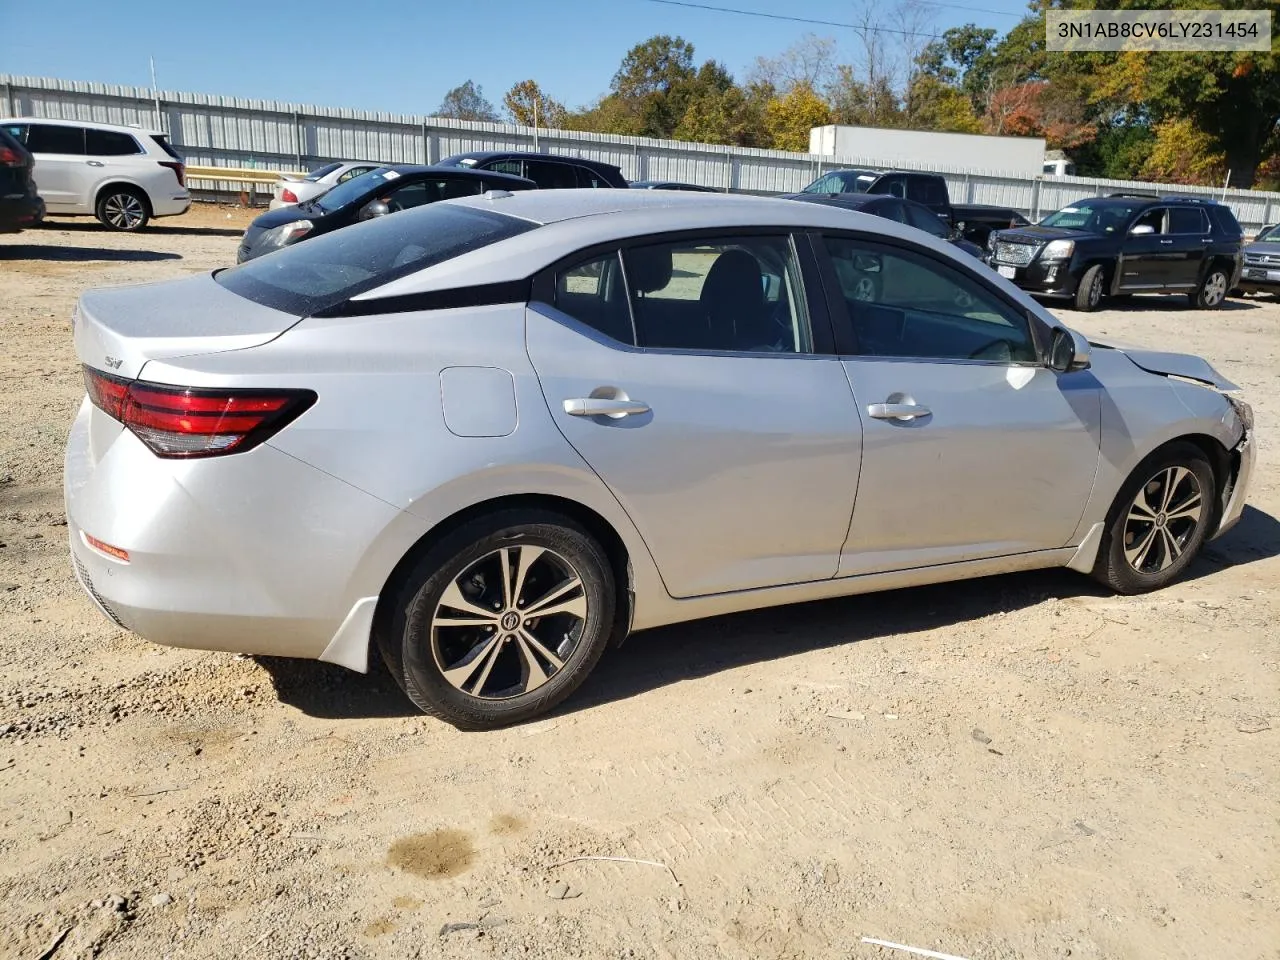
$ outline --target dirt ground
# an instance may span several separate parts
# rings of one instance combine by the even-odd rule
[[[908,955],[860,942],[866,936],[970,958],[1225,958],[1280,958],[1280,444],[1280,302],[1236,301],[1213,313],[1158,299],[1068,320],[1091,334],[1202,354],[1246,389],[1259,421],[1259,463],[1250,507],[1238,529],[1210,546],[1185,581],[1156,595],[1118,599],[1071,572],[1019,575],[793,607],[669,628],[634,637],[551,719],[495,733],[466,734],[416,715],[384,674],[360,676],[329,665],[157,648],[113,627],[80,592],[69,567],[61,498],[62,446],[82,389],[67,322],[76,296],[88,286],[169,278],[230,263],[245,214],[208,208],[129,237],[68,220],[0,242],[0,771],[0,956],[7,958],[365,958],[452,957],[864,958]]]

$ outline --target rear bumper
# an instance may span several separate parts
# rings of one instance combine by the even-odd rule
[[[186,213],[192,202],[190,194],[183,190],[160,196],[151,196],[151,200],[153,216],[157,218],[180,215]]]
[[[368,547],[400,511],[267,445],[229,457],[187,462],[157,459],[134,435],[84,401],[69,435],[64,478],[70,552],[77,577],[98,608],[116,624],[153,642],[170,646],[319,659],[335,639],[354,606],[372,592],[357,581],[356,570]],[[110,556],[91,545],[87,536],[128,552],[127,562]]]
[[[45,217],[46,209],[45,202],[37,196],[25,196],[18,198],[0,198],[0,232],[15,232],[38,225]]]

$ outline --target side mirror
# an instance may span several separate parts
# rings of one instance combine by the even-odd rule
[[[1087,339],[1082,335],[1071,329],[1059,326],[1053,329],[1048,359],[1048,368],[1058,373],[1065,373],[1088,369],[1090,365],[1091,348]]]
[[[854,258],[854,268],[862,272],[875,273],[881,272],[881,261],[879,257],[871,254],[857,254]]]
[[[1152,235],[1156,232],[1154,227],[1145,224],[1141,224],[1132,228],[1130,231],[1130,236],[1141,236]]]
[[[390,212],[389,206],[384,202],[377,199],[366,204],[360,211],[358,215],[358,220],[367,220],[386,215]]]

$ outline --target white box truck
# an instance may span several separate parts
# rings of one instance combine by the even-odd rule
[[[853,166],[861,164],[882,168],[909,165],[913,168],[941,172],[985,171],[1033,177],[1044,175],[1046,141],[1042,138],[998,136],[834,125],[811,128],[810,153],[850,161]]]

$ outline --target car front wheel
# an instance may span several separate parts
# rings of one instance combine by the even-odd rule
[[[1215,515],[1216,491],[1215,475],[1202,450],[1192,444],[1179,442],[1163,448],[1142,462],[1122,489],[1109,514],[1093,576],[1121,594],[1139,594],[1164,587],[1181,575],[1194,559],[1205,540]]]
[[[500,513],[466,524],[429,550],[404,580],[385,623],[376,633],[385,662],[410,699],[424,712],[468,730],[490,729],[530,719],[551,709],[578,688],[603,654],[615,624],[615,586],[609,559],[590,533],[567,518],[550,512],[521,510]]]
[[[1075,309],[1083,311],[1097,310],[1102,298],[1104,281],[1103,272],[1101,265],[1094,265],[1084,273],[1077,288],[1074,299]]]

